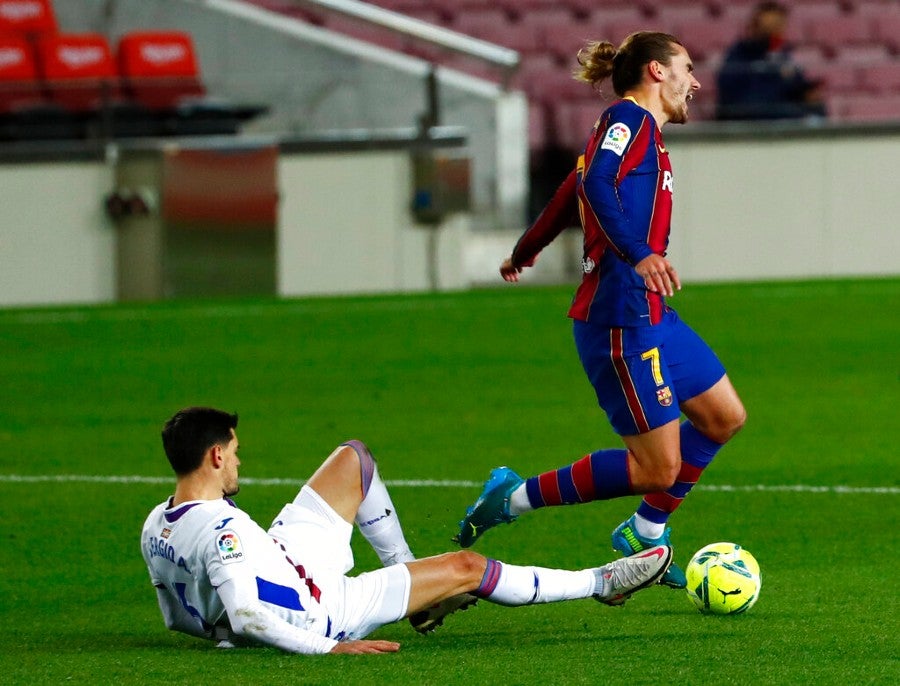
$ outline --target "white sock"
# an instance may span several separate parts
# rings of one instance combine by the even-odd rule
[[[360,505],[355,520],[362,534],[371,545],[384,566],[411,561],[415,559],[405,538],[394,506],[376,467],[374,467],[372,478],[367,494]]]
[[[646,539],[656,539],[664,535],[666,524],[653,522],[637,514],[635,516],[635,528],[639,536]]]
[[[524,482],[510,494],[509,511],[511,515],[519,515],[523,513],[528,512],[534,509],[531,504],[527,494],[525,482]]]
[[[500,565],[499,577],[494,588],[485,598],[492,602],[503,605],[514,606],[553,602],[591,597],[595,592],[597,581],[593,570],[570,571],[527,566],[515,566],[491,560],[489,564]]]

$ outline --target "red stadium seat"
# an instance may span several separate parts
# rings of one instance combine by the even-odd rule
[[[720,7],[718,16],[729,19],[737,23],[741,26],[742,31],[747,27],[751,17],[755,3],[733,3],[724,4]],[[736,34],[732,39],[736,40],[742,36]]]
[[[546,49],[554,54],[567,65],[576,66],[575,57],[578,51],[588,41],[602,41],[607,40],[617,45],[628,35],[635,31],[652,28],[652,21],[635,5],[598,8],[582,20],[577,20],[564,24],[558,24],[547,27],[544,32]]]
[[[201,79],[193,42],[189,34],[176,31],[135,31],[123,35],[118,45],[118,57],[125,93],[138,106],[151,112],[162,124],[165,133],[177,135],[235,134],[242,123],[267,111],[267,107],[255,104],[232,103],[206,97],[206,90]]]
[[[636,6],[634,0],[604,0],[601,5],[597,0],[565,0],[561,3],[582,15],[588,15],[600,6],[607,9],[632,8]]]
[[[78,117],[58,103],[51,101],[45,93],[45,84],[33,44],[27,37],[29,33],[23,32],[18,35],[0,35],[0,140],[51,140],[78,138],[83,136],[84,128]]]
[[[861,78],[860,80],[863,86],[868,90],[878,93],[900,93],[900,61],[895,60],[891,62],[879,63],[866,66],[860,67]]]
[[[843,44],[852,43],[856,44],[869,41],[871,37],[869,18],[857,15],[842,15],[833,17],[821,17],[810,19],[807,25],[807,39],[828,49],[835,49]]]
[[[699,22],[711,19],[710,11],[707,7],[700,3],[681,5],[661,4],[654,13],[652,23],[655,29],[671,33],[675,33],[680,25],[686,22]]]
[[[127,94],[137,102],[151,110],[172,109],[185,99],[205,96],[205,89],[201,81],[192,39],[189,34],[173,31],[160,32],[134,32],[126,34],[121,38],[118,47],[119,68]]]
[[[589,14],[586,22],[593,26],[604,26],[602,40],[609,40],[617,45],[628,35],[634,31],[654,29],[654,20],[648,17],[639,7],[633,5],[628,7],[599,7]]]
[[[471,9],[467,12],[459,14],[448,27],[457,32],[478,38],[494,42],[498,42],[511,23],[510,17],[504,9],[497,7],[488,7],[481,9]]]
[[[598,94],[596,98],[562,103],[557,109],[557,122],[559,142],[568,149],[575,150],[582,150],[594,124],[604,110],[611,103],[615,96],[604,99]]]
[[[501,32],[496,35],[494,40],[498,43],[522,53],[523,57],[546,54],[552,58],[552,56],[545,52],[543,35],[545,28],[529,24],[523,24],[519,21],[505,26]]]
[[[851,0],[850,4],[853,12],[855,14],[879,21],[885,17],[892,16],[896,17],[900,16],[900,4],[892,0]]]
[[[565,24],[558,24],[546,27],[542,32],[542,48],[558,60],[574,68],[576,64],[576,56],[579,50],[589,41],[608,40],[606,26],[595,21],[592,16],[582,21],[576,21]]]
[[[51,0],[0,0],[0,33],[11,34],[33,38],[46,34],[54,34],[57,30],[57,24]]]
[[[530,8],[520,13],[518,20],[524,24],[536,25],[544,27],[556,24],[563,24],[570,23],[576,19],[572,10],[565,6],[550,6],[548,7],[538,7]]]
[[[897,121],[900,117],[900,95],[888,96],[875,96],[855,95],[836,98],[830,101],[829,105],[838,118],[845,121],[864,122]]]
[[[885,63],[891,61],[891,55],[888,49],[885,45],[878,43],[869,43],[871,44],[849,45],[844,45],[836,49],[834,59],[839,63],[845,64],[862,65],[862,66],[879,63]]]
[[[807,77],[817,81],[821,81],[826,92],[830,94],[841,93],[850,93],[860,89],[860,68],[856,65],[833,62],[827,64],[821,69],[810,69],[806,71]]]
[[[103,35],[94,33],[79,34],[60,34],[41,37],[37,43],[37,51],[40,73],[51,100],[70,111],[83,112],[97,109],[105,103],[119,98],[120,86],[117,72],[108,43]]]
[[[804,37],[807,33],[810,22],[824,18],[832,18],[841,16],[843,11],[841,3],[830,0],[796,0],[786,5],[789,9],[789,15],[788,19],[789,31],[798,30]],[[795,40],[800,37],[792,34],[788,37]]]
[[[796,46],[790,53],[794,61],[807,71],[812,71],[827,66],[828,59],[822,48],[816,45],[808,44]]]
[[[744,21],[733,17],[725,16],[698,20],[686,20],[676,24],[672,30],[683,43],[694,61],[703,60],[722,55],[740,36],[744,27]]]
[[[546,108],[541,103],[530,102],[528,108],[528,136],[530,149],[541,149],[546,146],[548,137]]]
[[[7,113],[44,102],[36,62],[31,45],[23,36],[0,36],[0,113]]]
[[[531,101],[536,102],[544,101],[551,105],[566,101],[591,97],[591,85],[577,81],[573,78],[571,69],[555,65],[542,66],[538,65],[532,66],[523,65],[516,77],[515,85],[525,92]]]
[[[900,8],[896,5],[892,5],[892,11],[887,11],[883,14],[875,18],[873,29],[876,38],[892,48],[892,49],[900,53]]]

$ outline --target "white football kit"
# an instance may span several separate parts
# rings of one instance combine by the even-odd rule
[[[360,639],[380,626],[400,619],[406,615],[410,586],[409,570],[402,563],[353,577],[345,576],[354,564],[350,543],[352,527],[310,488],[305,485],[292,503],[285,505],[267,533],[229,499],[187,502],[171,508],[171,499],[157,506],[149,515],[142,530],[142,551],[168,628],[210,639],[248,638],[295,653],[327,653],[341,640]]]

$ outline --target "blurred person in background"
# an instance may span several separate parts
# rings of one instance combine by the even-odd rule
[[[746,37],[736,42],[727,52],[718,75],[718,99],[716,117],[721,120],[791,119],[811,117],[824,117],[826,112],[820,91],[820,83],[807,78],[802,69],[792,58],[791,47],[785,39],[788,17],[788,8],[777,2],[762,2],[753,10]]]

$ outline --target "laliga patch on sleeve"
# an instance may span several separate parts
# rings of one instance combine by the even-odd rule
[[[220,533],[217,538],[217,548],[220,559],[223,564],[228,564],[243,561],[244,555],[241,543],[237,534],[233,531],[229,530],[225,530]]]
[[[629,127],[622,123],[615,123],[608,128],[600,149],[610,150],[619,156],[622,156],[632,135]]]

